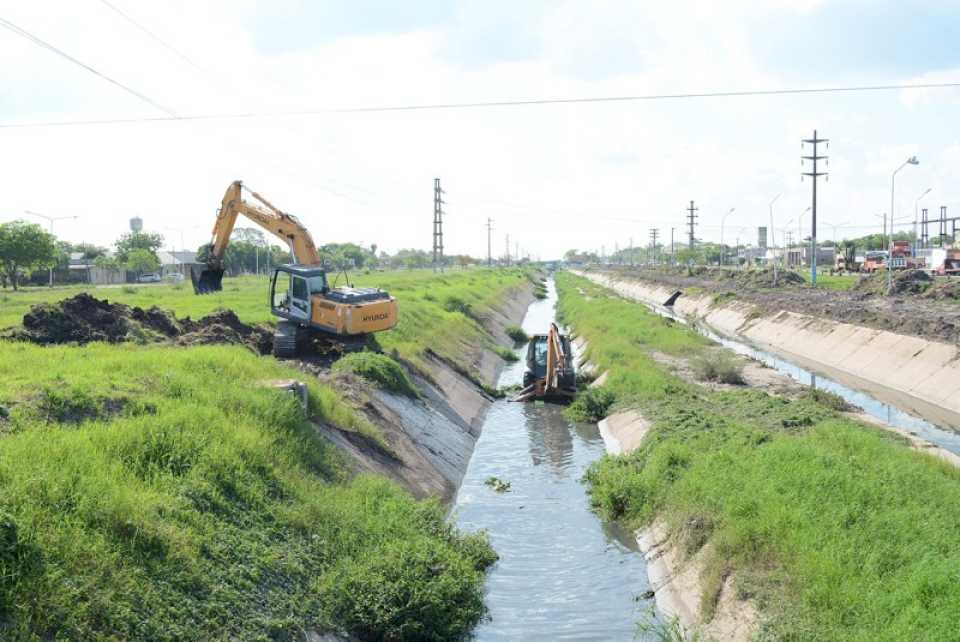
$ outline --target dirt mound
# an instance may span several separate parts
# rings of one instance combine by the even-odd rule
[[[956,301],[960,300],[960,280],[952,280],[947,282],[935,285],[924,292],[923,297],[936,300],[952,301]]]
[[[923,294],[930,286],[933,279],[926,271],[914,269],[895,271],[892,277],[892,287],[889,293],[895,295],[908,295]],[[875,272],[869,276],[861,278],[854,287],[855,292],[870,295],[884,295],[888,293],[887,272]]]
[[[753,269],[749,270],[741,270],[734,273],[733,279],[738,287],[749,288],[764,288],[781,287],[795,285],[804,285],[806,282],[803,277],[793,271],[785,270],[778,270],[776,276],[776,282],[774,279],[774,271],[771,269]]]
[[[85,292],[58,302],[35,305],[23,318],[23,327],[7,333],[5,338],[43,344],[86,343],[100,341],[112,343],[129,342],[148,343],[172,340],[181,345],[237,344],[247,346],[259,354],[270,354],[272,347],[273,330],[265,326],[251,326],[244,323],[230,310],[221,310],[194,322],[188,317],[178,320],[172,313],[153,307],[147,310],[98,299]]]

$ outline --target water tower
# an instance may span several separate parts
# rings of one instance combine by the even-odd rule
[[[143,220],[139,217],[134,217],[129,220],[130,229],[133,233],[138,234],[142,231],[143,227]]]

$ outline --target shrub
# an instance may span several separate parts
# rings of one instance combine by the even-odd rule
[[[412,541],[385,541],[378,550],[361,558],[345,558],[319,582],[318,597],[326,616],[360,640],[423,641],[462,639],[485,613],[481,572],[448,546],[437,546],[435,542],[425,538]],[[484,562],[492,558],[487,552]]]
[[[844,398],[837,394],[824,390],[816,388],[812,388],[804,393],[801,398],[810,400],[832,410],[843,412],[854,410],[855,406],[847,402]]]
[[[528,341],[529,337],[525,331],[520,326],[514,325],[510,325],[505,328],[506,334],[517,344],[521,344]]]
[[[724,350],[713,350],[692,360],[691,366],[696,377],[701,380],[729,384],[741,385],[745,383],[742,375],[743,365],[736,357]]]
[[[413,397],[419,396],[417,389],[410,380],[401,365],[386,355],[370,352],[358,352],[344,356],[334,364],[332,370],[336,372],[351,372],[388,391]]]
[[[451,312],[458,312],[468,317],[473,317],[473,312],[471,304],[459,297],[451,295],[446,298],[443,306],[446,311]]]
[[[565,411],[566,416],[573,421],[597,422],[606,416],[610,408],[616,400],[615,394],[607,388],[601,387],[589,388],[578,394],[573,402]]]
[[[509,363],[515,362],[519,360],[519,358],[514,351],[508,348],[501,346],[496,346],[494,350],[503,360]]]
[[[132,286],[126,285],[121,288],[121,291],[125,294],[133,295],[138,293],[138,289]]]

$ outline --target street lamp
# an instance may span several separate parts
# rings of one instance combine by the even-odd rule
[[[731,208],[722,218],[721,222],[720,257],[720,263],[722,267],[725,263],[724,233],[724,227],[726,218],[735,211],[735,208]]]
[[[768,245],[771,249],[771,260],[773,263],[773,284],[775,288],[777,284],[777,267],[775,253],[774,230],[774,223],[773,206],[783,193],[779,193],[769,202],[770,224],[770,228],[768,241]]]
[[[914,234],[914,247],[917,248],[919,242],[918,227],[918,207],[919,203],[933,188],[928,188],[915,200]],[[914,255],[916,255],[916,251],[914,251]]]
[[[50,234],[54,235],[54,222],[61,220],[75,220],[79,218],[78,216],[72,216],[52,217],[32,211],[26,210],[23,212],[28,215],[36,216],[44,219],[49,222],[50,230]],[[53,288],[54,272],[54,268],[52,264],[49,270],[49,287]]]
[[[893,236],[894,205],[895,185],[895,178],[897,173],[902,169],[908,165],[918,165],[919,162],[916,156],[911,156],[892,173],[891,178],[891,197],[890,220],[890,232],[888,248],[887,283],[888,294],[892,289],[892,271],[891,266],[892,258]]]

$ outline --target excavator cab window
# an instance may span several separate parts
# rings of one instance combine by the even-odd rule
[[[309,290],[311,294],[315,293],[324,294],[328,291],[328,288],[325,274],[318,275],[312,276],[308,278]]]
[[[290,288],[291,275],[289,273],[277,271],[274,278],[273,295],[273,307],[284,312],[289,312]]]
[[[298,316],[304,316],[308,314],[309,306],[309,291],[306,278],[294,275],[291,280],[291,293],[290,302],[292,307],[291,312]]]

